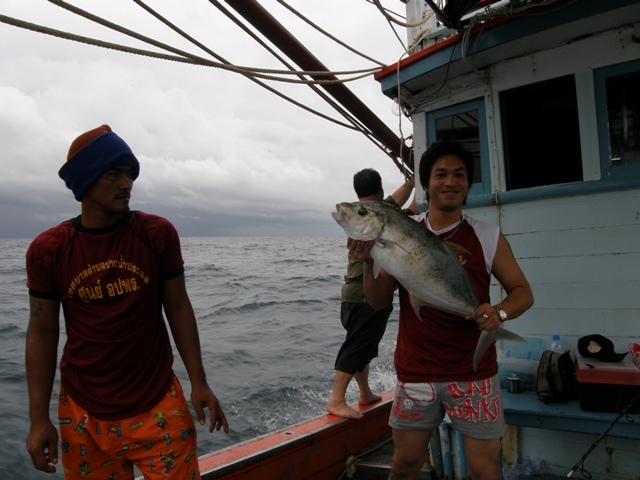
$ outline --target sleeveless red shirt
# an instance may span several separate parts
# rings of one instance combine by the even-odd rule
[[[400,285],[399,290],[400,311],[399,316],[399,327],[394,361],[398,379],[405,382],[418,382],[476,380],[487,378],[497,374],[496,351],[495,344],[491,346],[483,358],[476,371],[473,370],[473,357],[478,339],[481,333],[474,321],[424,305],[420,311],[420,318],[417,318],[411,305],[408,292]],[[491,268],[498,243],[499,231],[497,226],[476,220],[464,215],[459,228],[452,226],[442,232],[434,232],[441,237],[466,249],[469,253],[460,255],[460,259],[467,274],[482,303],[490,303],[489,295]],[[412,218],[414,218],[427,228],[426,212]]]

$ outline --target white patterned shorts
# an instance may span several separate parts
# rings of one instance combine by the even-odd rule
[[[414,383],[399,382],[396,389],[389,423],[392,428],[400,430],[432,430],[438,427],[446,413],[450,419],[453,428],[461,434],[480,439],[495,439],[503,436],[506,428],[502,407],[499,377],[495,375],[494,377],[475,381]]]

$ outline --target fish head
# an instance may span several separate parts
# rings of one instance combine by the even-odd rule
[[[356,240],[362,240],[367,241],[376,239],[383,233],[385,226],[385,219],[379,207],[382,202],[372,201],[365,201],[361,202],[344,202],[336,205],[336,212],[332,212],[332,217],[344,230],[347,236]]]

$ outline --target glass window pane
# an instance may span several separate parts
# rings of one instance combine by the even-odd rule
[[[458,141],[469,151],[473,154],[475,165],[473,183],[482,183],[482,176],[480,148],[480,131],[478,121],[479,114],[477,110],[469,110],[453,115],[442,117],[435,119],[436,139],[449,139]]]
[[[565,76],[504,91],[500,94],[505,170],[508,190],[513,190],[582,181],[583,176],[578,111],[574,76]]]
[[[640,123],[639,119],[640,111],[640,74],[638,72],[607,78],[605,83],[606,91],[610,148],[610,158],[612,166],[640,163]]]

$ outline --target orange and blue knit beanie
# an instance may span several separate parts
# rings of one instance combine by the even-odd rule
[[[71,145],[69,150],[66,163],[60,169],[58,174],[68,188],[72,190],[76,200],[81,201],[84,194],[100,177],[106,171],[117,166],[129,166],[133,168],[132,180],[136,180],[139,174],[140,165],[129,146],[117,135],[111,129],[107,124],[84,133],[75,139]]]

